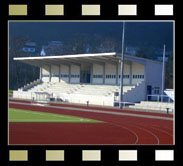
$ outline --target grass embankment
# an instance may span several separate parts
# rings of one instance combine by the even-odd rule
[[[62,114],[47,113],[34,111],[26,110],[19,109],[9,108],[9,122],[51,122],[68,123],[102,123],[102,121],[99,121],[91,119],[84,118],[75,116],[61,115]]]

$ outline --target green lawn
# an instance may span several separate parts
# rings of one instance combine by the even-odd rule
[[[58,114],[48,113],[38,112],[34,111],[26,110],[19,109],[9,108],[9,122],[54,122],[71,123],[102,123],[104,122],[100,121],[84,118],[75,116],[70,116]]]
[[[13,95],[13,90],[9,90],[9,95]]]

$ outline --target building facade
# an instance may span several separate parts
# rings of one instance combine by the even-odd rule
[[[29,57],[13,58],[16,60],[35,66],[40,67],[40,80],[45,83],[57,83],[76,84],[95,85],[120,87],[121,67],[121,55],[116,53],[100,53],[98,54],[83,54],[71,55],[36,57]],[[162,81],[162,63],[160,62],[150,60],[133,56],[125,55],[124,66],[124,72],[123,79],[124,87],[135,87],[133,90],[136,95],[131,94],[127,101],[135,102],[146,99],[147,95],[156,94],[161,91]],[[136,96],[137,99],[133,98]],[[137,96],[141,96],[138,98]]]

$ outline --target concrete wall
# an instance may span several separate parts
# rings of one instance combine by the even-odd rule
[[[46,65],[43,65],[41,69],[42,75],[42,81],[45,82],[49,82],[49,80],[50,76],[49,78],[50,72],[50,67]]]
[[[136,87],[131,89],[131,90],[124,94],[124,98],[122,99],[126,102],[138,102],[146,99],[146,90],[145,83],[143,80],[142,82],[136,85]]]
[[[59,82],[59,65],[51,65],[51,82]]]
[[[105,64],[105,79],[105,84],[116,84],[116,65],[110,64]],[[107,77],[111,75],[113,77],[109,78],[106,78]]]
[[[96,75],[103,75],[103,66],[98,64],[93,64],[93,80],[93,84],[103,84],[103,78],[94,78],[95,77],[99,77]]]
[[[146,67],[146,86],[148,85],[152,85],[152,88],[156,87],[160,87],[160,93],[161,95],[162,83],[162,64],[160,63],[152,63],[148,61],[147,60]],[[153,93],[153,90],[152,91]]]
[[[65,65],[61,65],[60,68],[60,73],[61,75],[60,82],[64,82],[68,83],[69,81],[69,66]]]
[[[27,99],[33,99],[33,96],[35,99],[36,95],[35,93],[20,91],[13,91],[13,98]]]
[[[145,68],[143,64],[139,64],[139,63],[132,62],[132,80],[132,84],[137,84],[142,82],[143,80],[144,82],[144,78],[133,78],[135,76],[144,76],[145,74]]]
[[[87,104],[87,101],[89,101],[89,106],[90,104],[93,105],[109,106],[113,106],[113,98],[112,96],[108,97],[102,96],[84,95],[80,94],[63,94],[59,96],[65,101],[67,101],[71,103],[74,103]]]
[[[71,65],[71,81],[70,79],[71,83],[80,83],[80,66],[75,65]]]
[[[124,85],[129,85],[130,83],[130,64],[126,64],[125,62],[124,67],[124,75],[129,75],[129,78],[125,77],[124,77],[123,81]],[[120,84],[120,79],[119,74],[121,77],[121,64],[119,64],[118,67],[118,84]]]

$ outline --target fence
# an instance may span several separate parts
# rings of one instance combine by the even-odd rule
[[[127,106],[131,105],[135,105],[137,103],[131,102],[126,102],[114,101],[114,107],[116,102],[118,105],[118,107],[121,102],[124,107]],[[117,105],[116,104],[116,106],[117,106]]]
[[[147,101],[156,101],[160,102],[158,101],[165,102],[172,102],[172,100],[169,96],[165,95],[147,95]]]

